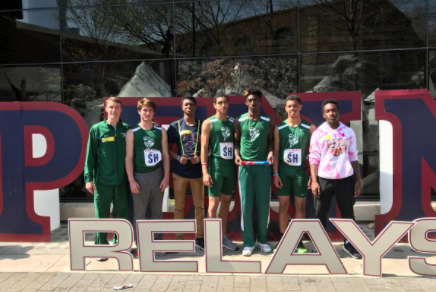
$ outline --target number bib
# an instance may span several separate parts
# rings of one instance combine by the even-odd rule
[[[227,160],[233,159],[233,143],[226,143],[222,142],[224,143],[220,143],[220,157]]]
[[[286,149],[285,151],[284,149],[283,159],[288,165],[293,166],[301,166],[301,149]]]
[[[149,150],[144,150],[144,154],[145,164],[146,166],[150,167],[154,166],[162,160],[162,155],[160,151],[159,150],[147,149]]]

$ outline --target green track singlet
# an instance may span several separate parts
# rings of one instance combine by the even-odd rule
[[[135,160],[134,171],[137,173],[145,173],[153,171],[161,167],[162,163],[162,155],[161,151],[162,147],[161,143],[162,139],[162,127],[153,126],[150,130],[145,130],[138,126],[138,127],[132,129],[134,137],[134,150]]]
[[[266,161],[268,153],[268,136],[270,132],[269,124],[270,122],[270,117],[266,115],[260,115],[259,119],[255,121],[251,120],[247,113],[239,116],[239,128],[241,132],[240,143],[240,154],[242,159],[246,161]]]
[[[280,138],[280,144],[279,159],[284,162],[286,166],[292,167],[294,170],[306,168],[307,147],[309,142],[309,135],[311,124],[303,119],[297,127],[290,127],[286,120],[278,125],[278,129]]]

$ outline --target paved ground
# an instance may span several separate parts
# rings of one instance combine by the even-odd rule
[[[52,232],[52,243],[20,243],[0,242],[0,291],[22,291],[26,292],[35,291],[114,291],[113,287],[132,283],[133,288],[125,291],[262,291],[413,291],[436,291],[436,278],[418,277],[409,270],[406,256],[420,254],[413,251],[408,244],[398,244],[383,258],[383,278],[370,278],[362,277],[362,261],[350,258],[341,250],[342,244],[334,244],[350,276],[330,276],[325,267],[317,266],[308,266],[288,267],[283,276],[273,276],[257,275],[253,276],[233,275],[210,275],[204,273],[203,251],[198,250],[194,253],[157,256],[161,259],[193,259],[198,260],[200,273],[196,275],[167,275],[139,273],[138,261],[135,259],[135,273],[123,273],[117,272],[117,262],[112,259],[102,263],[91,259],[87,260],[87,272],[71,272],[69,266],[69,249],[67,227],[64,223],[60,228]],[[263,255],[256,251],[251,260],[261,260],[263,269],[265,269],[272,255]],[[241,251],[231,252],[224,250],[224,259],[242,259]],[[373,230],[366,228],[367,223],[359,225],[371,240],[373,237]],[[430,257],[428,262],[436,265],[436,257]],[[92,243],[94,236],[88,234],[86,240]],[[306,243],[307,248],[311,249],[311,243]],[[236,243],[241,247],[242,243]]]

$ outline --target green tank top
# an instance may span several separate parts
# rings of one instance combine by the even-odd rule
[[[213,116],[208,119],[211,121],[211,134],[209,140],[209,147],[211,152],[211,156],[218,162],[223,165],[234,165],[233,157],[234,158],[233,152],[234,148],[234,129],[233,127],[234,119],[230,117],[227,117],[227,121],[222,121],[214,116]]]
[[[279,131],[280,143],[279,159],[283,162],[288,166],[294,169],[301,169],[306,168],[307,148],[308,148],[310,128],[312,124],[304,120],[296,127],[290,127],[286,120],[277,126]]]
[[[145,173],[153,171],[161,167],[162,163],[162,155],[161,151],[162,147],[161,143],[162,139],[162,127],[153,126],[150,130],[145,130],[138,126],[138,127],[132,129],[134,137],[134,152],[135,158],[134,171],[137,173]]]
[[[240,154],[242,159],[248,161],[266,161],[268,153],[268,136],[270,132],[269,124],[270,122],[270,117],[266,115],[261,115],[258,120],[254,121],[249,118],[248,114],[244,114],[239,117],[240,141]]]

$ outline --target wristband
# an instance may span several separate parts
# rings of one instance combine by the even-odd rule
[[[272,175],[274,176],[272,177],[277,176],[279,175],[279,173],[276,173]]]
[[[180,160],[181,156],[178,156],[177,160],[180,162]]]

